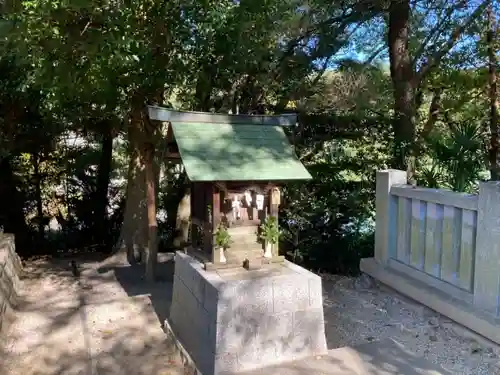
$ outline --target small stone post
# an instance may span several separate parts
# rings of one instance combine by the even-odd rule
[[[473,300],[474,306],[481,310],[485,311],[494,315],[498,315],[500,296],[500,217],[500,182],[491,181],[481,183],[479,188],[477,230],[476,243],[474,282],[474,296]]]
[[[395,230],[395,228],[391,228],[390,220],[391,211],[390,213],[391,200],[390,191],[392,186],[395,185],[407,184],[407,173],[403,170],[391,170],[378,171],[376,175],[376,222],[375,245],[375,259],[382,264],[386,264],[390,256],[390,230]]]

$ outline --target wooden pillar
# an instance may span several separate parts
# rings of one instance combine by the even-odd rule
[[[221,203],[220,198],[220,192],[217,186],[214,183],[210,192],[212,201],[211,220],[211,234],[210,232],[211,238],[211,257],[212,263],[216,264],[219,263],[220,258],[215,248],[215,234],[221,222],[221,216],[220,207]]]
[[[276,187],[272,187],[269,191],[268,195],[269,199],[269,215],[272,216],[276,217],[276,220],[278,220],[278,216],[280,201],[280,197],[281,191]],[[279,254],[279,240],[278,242],[272,249],[272,256],[276,258]]]
[[[191,245],[194,249],[198,249],[200,244],[199,231],[199,223],[200,225],[199,216],[199,207],[196,205],[199,205],[198,187],[198,183],[191,182],[190,185],[191,192],[190,203],[191,225]]]
[[[204,202],[203,211],[203,250],[210,258],[213,251],[213,194],[214,184],[210,182],[204,182],[203,185]]]

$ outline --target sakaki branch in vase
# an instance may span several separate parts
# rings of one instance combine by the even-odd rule
[[[273,216],[268,216],[264,222],[261,226],[261,232],[260,237],[264,242],[265,250],[263,256],[266,258],[270,258],[273,256],[272,251],[273,249],[278,243],[280,235],[277,218]]]
[[[225,250],[230,247],[231,242],[231,238],[229,233],[226,227],[222,225],[220,225],[217,230],[215,234],[215,244],[217,248],[216,249],[219,253],[219,260],[218,258],[219,263],[226,263]]]

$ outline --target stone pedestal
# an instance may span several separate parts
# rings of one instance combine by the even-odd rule
[[[375,259],[382,264],[386,264],[391,256],[395,257],[395,246],[390,242],[394,242],[396,232],[391,233],[396,224],[397,216],[394,211],[395,208],[394,197],[391,197],[390,191],[393,185],[403,184],[407,184],[407,173],[399,170],[385,170],[383,171],[378,171],[376,175],[376,221],[375,244]]]
[[[500,257],[500,232],[499,228],[500,220],[500,210],[498,209],[500,202],[500,182],[495,182],[492,181],[480,183],[478,202],[478,210],[475,263],[473,298],[473,302],[476,308],[482,310],[495,316],[499,316],[500,298],[500,275],[499,271]]]
[[[298,359],[327,352],[324,325],[321,279],[316,275],[290,262],[267,265],[261,269],[252,271],[239,268],[211,271],[205,271],[201,263],[185,254],[178,252],[176,258],[173,298],[168,322],[192,358],[203,375],[215,375],[240,372]]]

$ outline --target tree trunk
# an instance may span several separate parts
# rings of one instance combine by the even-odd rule
[[[145,197],[146,193],[145,182],[145,172],[142,158],[140,157],[140,153],[138,145],[134,145],[129,131],[129,137],[132,148],[130,158],[128,170],[126,199],[124,216],[120,236],[116,248],[119,253],[126,252],[128,262],[132,264],[140,261],[143,253],[147,245],[147,217]]]
[[[487,10],[488,25],[487,36],[488,62],[489,70],[488,74],[489,90],[490,116],[489,122],[490,134],[489,160],[490,168],[491,180],[497,181],[500,176],[500,161],[499,128],[498,100],[497,83],[497,76],[496,67],[498,62],[496,57],[495,18],[491,1]]]
[[[210,82],[207,82],[203,73],[200,73],[196,85],[195,97],[194,110],[204,112],[209,112],[211,104],[210,91]]]
[[[39,168],[40,167],[39,163],[40,159],[38,151],[37,153],[32,154],[33,158],[34,177],[35,189],[35,195],[37,211],[38,233],[40,242],[39,245],[42,245],[45,237],[44,234],[44,216],[43,212],[42,189],[41,187],[42,181]]]
[[[428,118],[425,124],[422,132],[421,137],[424,140],[431,134],[435,124],[437,121],[439,116],[439,112],[441,108],[441,104],[442,88],[436,88],[432,90],[432,98],[429,110]]]
[[[144,148],[142,147],[145,136],[142,127],[143,109],[138,109],[131,114],[128,126],[128,131],[129,149],[130,157],[128,170],[126,199],[124,217],[119,240],[116,246],[118,253],[126,252],[128,263],[133,263],[140,262],[148,244],[147,210],[146,193],[146,184]]]
[[[158,248],[157,239],[156,199],[154,160],[154,144],[151,143],[144,146],[144,155],[146,190],[148,234],[148,245],[145,253],[146,279],[151,282],[155,280],[155,275],[157,259],[157,252]]]
[[[182,186],[184,193],[183,197],[179,201],[177,208],[175,224],[175,237],[173,243],[174,248],[181,249],[185,247],[189,240],[189,232],[191,224],[191,194],[190,187],[186,188]]]
[[[116,246],[118,253],[126,252],[129,263],[141,261],[146,261],[146,276],[149,280],[153,280],[157,257],[157,245],[156,199],[159,170],[154,160],[154,147],[155,143],[153,127],[149,122],[146,108],[138,105],[132,113],[128,128],[128,135],[131,156],[129,166],[126,204],[124,218],[119,241]]]
[[[97,184],[95,200],[95,225],[94,232],[96,235],[96,240],[100,247],[106,243],[106,237],[108,232],[107,221],[108,195],[112,166],[113,137],[111,125],[109,124],[103,124],[102,143],[100,159],[97,180]]]
[[[393,123],[394,139],[394,155],[393,167],[400,169],[407,169],[409,180],[413,178],[413,174],[415,169],[415,159],[414,150],[415,132],[414,117],[416,112],[414,71],[408,43],[409,39],[410,5],[409,0],[392,0],[389,11],[389,27],[388,36],[390,63],[391,77],[393,84],[394,107],[395,115]]]

